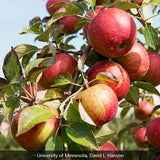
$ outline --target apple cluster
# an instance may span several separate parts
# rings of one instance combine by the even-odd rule
[[[85,112],[92,122],[94,126],[99,127],[112,120],[117,114],[119,102],[126,96],[129,91],[131,83],[140,80],[149,82],[155,86],[160,85],[160,62],[160,56],[154,53],[148,53],[144,46],[136,40],[137,30],[134,20],[129,13],[121,9],[115,8],[105,8],[102,4],[104,0],[96,0],[96,7],[94,13],[92,12],[85,13],[84,18],[91,19],[89,23],[84,24],[82,29],[88,45],[93,50],[102,58],[89,67],[84,77],[83,72],[78,66],[80,62],[77,57],[64,52],[52,53],[56,58],[56,62],[41,73],[36,88],[37,92],[38,92],[50,89],[54,83],[55,78],[60,74],[67,73],[73,78],[76,72],[80,72],[85,81],[83,85],[83,89],[80,90],[71,98],[75,101],[82,105]],[[48,139],[57,133],[60,126],[60,114],[58,110],[49,105],[41,104],[44,108],[49,108],[55,117],[43,122],[39,123],[29,130],[22,134],[17,136],[18,122],[26,108],[34,105],[37,94],[34,87],[26,84],[24,88],[25,92],[22,95],[22,100],[29,105],[25,108],[17,112],[14,117],[11,124],[11,130],[13,136],[20,146],[29,151],[35,151],[43,149]],[[158,142],[160,139],[160,130],[156,130],[156,123],[160,123],[160,117],[152,119],[146,128],[137,126],[131,129],[131,133],[134,137],[136,143],[139,147],[146,148],[151,144],[160,149],[160,145]],[[72,34],[77,32],[75,28],[78,23],[82,20],[82,17],[75,15],[68,15],[59,19],[56,23],[56,25],[62,26],[62,32],[66,34]],[[133,107],[136,118],[143,122],[147,122],[148,118],[155,106],[147,101],[141,101],[138,106]],[[52,16],[61,10],[62,5],[55,5],[56,3],[67,2],[74,2],[71,0],[48,0],[46,4],[46,8],[51,17]],[[99,147],[100,151],[105,150],[118,151],[117,149],[111,141],[107,141],[105,144]],[[38,67],[43,67],[43,63],[40,63]],[[143,3],[138,1],[137,4]],[[59,89],[65,90],[63,87]],[[85,64],[85,59],[83,59]]]

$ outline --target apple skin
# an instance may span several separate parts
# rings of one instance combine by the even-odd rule
[[[107,141],[105,144],[99,147],[99,151],[97,155],[98,155],[102,155],[102,153],[106,155],[104,157],[102,156],[98,157],[98,156],[96,158],[96,160],[103,160],[101,159],[106,160],[107,153],[108,154],[113,154],[111,155],[115,154],[119,154],[118,150],[114,144],[110,141]],[[107,157],[107,160],[114,160],[112,159],[116,160],[120,160],[120,157],[113,157],[115,158],[111,157]]]
[[[141,128],[138,130],[137,131],[135,134],[135,138],[134,136],[135,140],[135,141],[137,145],[138,146],[142,148],[147,148],[149,145],[148,138],[147,140],[146,133],[146,128]]]
[[[121,56],[128,52],[132,47],[135,42],[137,33],[137,31],[135,23],[132,17],[126,12],[120,9],[116,8],[109,8],[96,15],[91,21],[88,26],[88,29],[87,34],[89,42],[93,48],[95,50],[100,54],[104,56],[109,58],[113,58]]]
[[[141,101],[139,104],[139,106],[134,107],[134,113],[137,119],[142,120],[140,121],[146,122],[149,117],[149,115],[150,115],[152,111],[155,106],[150,103],[151,102],[145,101]]]
[[[130,134],[133,136],[135,136],[135,133],[138,132],[136,131],[142,127],[139,126],[135,126],[130,129]]]
[[[146,130],[146,135],[150,144],[159,149],[160,149],[160,126],[159,128],[160,122],[160,117],[156,117],[158,118],[153,118],[148,124]]]
[[[55,11],[62,7],[63,6],[54,6],[50,7],[51,5],[56,3],[63,2],[73,2],[70,0],[48,0],[46,4],[46,8],[49,14],[52,15],[56,12]]]
[[[68,15],[70,16],[66,16],[60,19],[59,22],[60,25],[64,25],[63,32],[67,34],[72,34],[76,32],[75,27],[78,22],[80,22],[81,18],[77,16],[73,15]]]
[[[90,81],[94,79],[96,79],[96,75],[100,72],[109,72],[115,76],[119,81],[119,83],[115,83],[106,81],[97,80],[92,82],[91,84],[93,85],[97,83],[104,83],[113,89],[113,90],[116,94],[118,98],[118,100],[120,100],[125,97],[129,90],[130,86],[130,81],[129,76],[126,70],[119,64],[115,62],[111,62],[106,60],[103,60],[96,63],[92,66],[90,68],[88,72],[88,81]]]
[[[150,52],[148,53],[150,62],[148,70],[146,74],[143,78],[145,81],[149,82],[155,86],[159,85],[160,83],[160,56],[154,53],[150,53]]]
[[[24,102],[29,103],[34,99],[35,99],[35,90],[34,89],[35,87],[32,86],[30,87],[29,85],[25,85],[25,89],[27,92],[22,93],[22,96],[27,98],[26,99],[25,98],[22,98],[22,99]],[[43,91],[44,89],[40,87],[37,83],[37,92],[39,92],[39,91]],[[28,98],[30,98],[30,100]],[[32,94],[32,97],[31,97]],[[27,93],[27,92],[29,92]],[[28,94],[28,93],[30,93]],[[29,95],[29,94],[31,94]],[[31,91],[32,90],[32,91]]]
[[[116,115],[118,108],[118,101],[117,97],[115,93],[111,88],[104,84],[97,84],[93,86],[83,91],[82,91],[75,96],[75,100],[80,100],[82,105],[84,109],[88,115],[92,120],[95,124],[96,126],[100,126],[112,120]]]
[[[21,113],[23,109],[18,111],[12,120],[11,125],[11,132],[14,138],[19,145],[26,150],[31,151],[37,151],[43,149],[43,148],[45,144],[48,139],[49,138],[56,133],[56,131],[59,125],[58,119],[59,115],[58,111],[54,108],[50,106],[46,105],[43,105],[49,108],[57,117],[55,118],[53,118],[44,122],[42,122],[36,125],[28,131],[16,137],[16,135],[18,127],[18,121]]]
[[[130,80],[133,81],[137,81],[143,78],[146,73],[147,73],[149,66],[149,56],[147,51],[146,50],[140,43],[136,42],[135,42],[133,46],[129,52],[124,55],[120,57],[116,58],[116,61],[122,65],[127,71],[130,77]]]
[[[83,28],[83,32],[86,39],[88,40],[87,33],[89,23],[88,23],[84,25]],[[101,12],[102,10],[103,12],[104,6],[102,5],[98,6],[97,6],[95,10],[95,13],[97,14]],[[95,14],[93,12],[90,12],[86,13],[85,17],[87,17],[94,18],[95,16]]]
[[[107,141],[105,144],[99,147],[99,151],[118,151],[118,150],[114,144],[110,141]]]
[[[72,75],[74,74],[77,63],[77,62],[74,57],[68,54],[64,53],[59,53],[61,54],[56,54],[57,58],[57,60],[55,64],[51,67],[42,72],[42,75],[38,83],[41,87],[45,89],[49,88],[49,86],[53,84],[53,81],[56,76],[60,73],[68,72],[69,73]]]

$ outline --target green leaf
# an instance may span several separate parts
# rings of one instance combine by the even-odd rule
[[[35,82],[40,73],[42,72],[56,63],[57,57],[55,56],[52,57],[40,58],[33,61],[26,66],[25,71],[26,76],[28,79],[29,80],[33,82]],[[38,65],[41,64],[41,66]]]
[[[43,101],[50,100],[63,99],[64,98],[64,94],[63,91],[57,88],[50,88],[52,89],[48,89],[43,100]]]
[[[96,79],[99,80],[101,80],[110,82],[115,83],[119,83],[119,81],[112,73],[105,71],[107,72],[100,72],[96,75]]]
[[[70,139],[76,143],[80,144],[81,145],[89,147],[94,149],[97,150],[98,148],[95,138],[91,130],[92,129],[90,129],[84,124],[76,122],[77,123],[72,123],[66,130],[67,135]]]
[[[89,67],[90,67],[97,62],[103,59],[104,61],[105,57],[102,56],[95,51],[93,50],[91,50],[87,56],[87,60],[86,58],[85,64]]]
[[[23,44],[19,45],[14,48],[18,56],[18,58],[20,58],[24,56],[25,55],[32,55],[38,51],[41,50],[37,47],[32,45],[26,44]]]
[[[22,70],[17,54],[13,48],[11,50],[6,56],[4,60],[3,67],[3,72],[7,80],[10,81],[15,77],[18,76],[22,76]]]
[[[160,97],[160,95],[159,91],[155,88],[155,86],[148,82],[139,81],[135,83],[134,82],[134,86],[138,87],[139,88],[143,89],[153,94],[159,95]]]
[[[146,41],[148,45],[149,46],[154,49],[156,49],[158,45],[158,41],[159,41],[158,35],[156,31],[152,26],[148,25],[146,25],[144,29],[144,36]]]
[[[115,135],[115,131],[112,130],[105,124],[103,125],[97,130],[96,131],[94,134],[98,144],[98,146],[102,146],[104,144],[109,140]]]
[[[26,132],[32,128],[36,125],[40,123],[51,119],[55,117],[56,117],[56,115],[52,113],[52,112],[48,107],[41,105],[37,105],[29,107],[23,109],[20,115],[18,122],[18,128],[16,136],[18,136]]]
[[[83,122],[77,109],[78,107],[78,103],[74,101],[73,102],[70,106],[67,112],[67,121],[74,122]]]
[[[149,3],[149,4],[153,5],[160,6],[160,1],[158,0],[150,0]]]
[[[15,77],[11,80],[9,84],[12,85],[24,82],[25,81],[23,77],[21,76],[17,76]]]
[[[40,41],[47,42],[50,40],[48,39],[52,36],[51,32],[52,34],[53,28],[56,26],[53,25],[48,28],[43,32],[35,39],[38,39]]]
[[[12,119],[15,108],[16,108],[20,105],[19,102],[20,97],[17,95],[16,94],[14,90],[14,87],[10,85],[8,87],[7,85],[5,92],[3,96],[4,98],[4,106],[5,116],[7,119],[7,120],[11,121],[11,119]]]
[[[126,96],[125,95],[125,100],[135,105],[138,105],[139,95],[139,88],[138,88],[135,86],[130,86],[130,88]]]
[[[22,34],[32,33],[35,34],[39,34],[43,32],[42,22],[40,21],[37,22],[32,25],[33,26],[27,27],[23,27],[24,31],[19,34]]]
[[[128,107],[124,107],[121,112],[121,114],[120,114],[122,119],[125,117],[131,108],[131,106],[126,106]]]
[[[116,9],[117,8],[124,10],[128,10],[134,8],[139,8],[141,7],[137,5],[137,4],[129,2],[130,1],[124,1],[126,2],[118,1],[120,2],[116,5]]]
[[[46,26],[49,26],[58,20],[68,15],[78,15],[79,13],[79,8],[74,5],[75,4],[70,3],[68,4],[67,4],[63,6],[55,12],[48,22],[47,22]]]
[[[61,73],[56,76],[53,81],[53,82],[55,84],[51,85],[51,87],[55,87],[64,85],[72,83],[72,77],[70,73],[64,72],[66,73]]]
[[[90,3],[91,7],[94,7],[96,2],[96,0],[83,0],[86,1],[89,5]]]
[[[63,143],[61,139],[58,135],[52,135],[54,136],[50,137],[46,143],[45,147],[45,151],[63,151]]]

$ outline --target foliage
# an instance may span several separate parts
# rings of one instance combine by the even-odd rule
[[[86,75],[86,71],[91,65],[100,60],[105,58],[97,54],[87,42],[82,47],[81,45],[82,50],[76,51],[75,46],[70,42],[78,37],[86,39],[85,38],[82,32],[82,27],[92,19],[85,17],[85,13],[91,8],[94,13],[95,9],[95,0],[84,0],[86,1],[70,2],[71,3],[63,2],[58,4],[64,6],[58,10],[50,17],[45,17],[41,20],[36,21],[28,27],[24,27],[24,31],[20,34],[35,34],[35,40],[46,42],[45,46],[41,48],[28,44],[21,44],[11,49],[11,51],[6,54],[3,65],[4,78],[0,78],[1,112],[4,116],[3,119],[11,122],[14,115],[19,109],[24,108],[22,116],[20,117],[17,136],[26,132],[34,126],[39,123],[55,117],[47,107],[43,108],[41,104],[46,103],[53,103],[55,108],[57,108],[60,114],[59,121],[59,126],[56,135],[52,136],[46,143],[45,150],[53,151],[66,149],[71,150],[76,146],[75,150],[98,150],[98,147],[102,145],[109,140],[113,141],[120,150],[137,149],[135,143],[131,147],[130,144],[133,143],[133,138],[129,133],[130,128],[139,124],[137,120],[133,121],[133,115],[126,116],[133,111],[134,107],[138,105],[139,101],[145,99],[151,102],[153,94],[160,96],[159,90],[149,82],[142,81],[138,81],[131,83],[129,92],[123,100],[118,104],[121,111],[120,117],[117,117],[107,124],[99,127],[89,124],[89,120],[87,119],[83,121],[80,114],[78,102],[74,100],[75,95],[89,86]],[[147,52],[151,50],[158,54],[160,47],[158,44],[159,26],[155,29],[149,20],[153,17],[159,15],[159,0],[151,0],[140,5],[127,1],[116,0],[112,3],[111,1],[105,1],[103,5],[106,8],[110,8],[115,7],[124,10],[130,14],[133,18],[138,20],[143,25],[138,31],[143,34],[146,41],[145,45]],[[24,86],[27,84],[34,87],[35,91],[37,89],[37,85],[43,71],[55,64],[57,60],[56,54],[65,53],[73,55],[78,63],[75,74],[72,76],[68,73],[61,73],[55,78],[50,88],[44,91],[44,97],[39,98],[37,94],[29,105],[22,100],[22,95],[25,91]],[[75,15],[81,18],[81,21],[76,25],[76,34],[64,34],[62,26],[57,25],[58,20],[69,15]],[[103,73],[103,72],[97,75],[96,79],[109,81],[115,83],[117,82],[117,78],[110,73]],[[144,10],[146,6],[152,6],[152,15],[148,16],[148,9]],[[31,112],[31,108],[33,112],[28,116],[24,116],[27,109]],[[156,113],[158,114],[159,105],[152,113],[150,117]],[[139,125],[146,127],[150,119],[146,122],[143,122]],[[8,141],[4,140],[6,145],[3,149],[7,149]],[[32,57],[36,57],[34,61]],[[25,108],[29,106],[30,108]]]

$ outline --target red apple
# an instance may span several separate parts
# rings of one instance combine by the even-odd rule
[[[34,86],[25,85],[25,89],[26,91],[22,93],[23,98],[21,99],[25,102],[28,103],[32,102],[32,99],[33,101],[36,97],[35,98],[36,94],[35,92],[37,92],[45,90],[42,88],[37,84],[37,91],[36,91],[36,87],[35,86],[33,87]]]
[[[78,23],[79,21],[80,23],[81,18],[77,16],[73,15],[68,15],[70,16],[66,16],[60,19],[59,22],[60,25],[64,25],[63,32],[67,34],[72,34],[76,32],[75,27]]]
[[[146,128],[141,128],[138,130],[137,131],[135,134],[135,138],[134,136],[135,140],[135,141],[137,145],[138,146],[142,148],[147,148],[149,145],[148,138],[147,140],[146,133]]]
[[[109,58],[113,58],[121,56],[128,52],[132,47],[135,42],[137,33],[137,31],[135,23],[132,17],[126,12],[120,9],[116,8],[108,8],[110,9],[106,9],[94,17],[89,24],[87,34],[89,42],[93,48],[94,49],[100,54],[104,56]]]
[[[119,155],[118,149],[116,147],[111,141],[107,141],[105,144],[99,147],[99,152],[97,154],[96,160],[107,160],[105,159],[110,160],[114,160],[112,159],[116,160],[120,160],[120,157],[113,157],[115,158],[107,156],[110,154],[113,155]],[[103,157],[102,155],[102,151],[104,151],[103,153]]]
[[[147,72],[149,67],[149,59],[148,52],[146,50],[140,43],[136,42],[135,42],[133,46],[129,52],[122,56],[115,59],[127,70],[127,71],[130,77],[130,80],[133,81],[137,81],[141,79]]]
[[[89,23],[88,23],[84,25],[83,28],[83,32],[86,39],[88,40],[87,33]],[[95,10],[95,13],[97,14],[101,12],[102,10],[103,12],[104,6],[102,5],[98,6],[97,6]],[[95,16],[95,14],[92,12],[87,12],[85,16],[86,17],[94,18]]]
[[[139,104],[139,106],[136,106],[134,109],[134,111],[136,118],[142,121],[146,122],[149,117],[149,115],[150,115],[152,111],[155,106],[150,103],[151,102],[145,101],[141,101]]]
[[[160,149],[160,126],[159,128],[160,124],[160,117],[156,117],[158,118],[153,118],[148,124],[146,130],[146,135],[150,144],[159,149]]]
[[[51,136],[55,134],[58,127],[58,120],[57,118],[53,118],[44,122],[42,122],[36,125],[32,128],[26,132],[18,136],[16,136],[18,128],[18,121],[21,113],[23,109],[21,110],[17,113],[16,114],[12,120],[11,125],[11,131],[14,138],[19,145],[23,148],[29,151],[37,151],[43,149],[44,146],[46,142]],[[44,106],[49,108],[58,118],[59,116],[59,115],[58,111],[54,108],[50,106],[44,105]]]
[[[52,6],[52,7],[50,6],[56,3],[63,2],[71,2],[71,0],[48,0],[46,4],[46,8],[47,10],[50,15],[53,15],[53,13],[56,13],[54,12],[63,6]]]
[[[118,151],[118,150],[114,144],[110,141],[107,141],[105,144],[99,147],[99,151]]]
[[[130,81],[129,76],[126,70],[119,64],[115,62],[112,62],[105,60],[95,63],[93,66],[92,65],[88,72],[88,81],[90,81],[94,79],[96,79],[96,75],[100,72],[109,72],[115,76],[119,81],[119,83],[113,83],[113,82],[97,80],[92,82],[92,86],[93,85],[97,83],[104,83],[110,87],[114,90],[118,98],[118,100],[120,100],[125,97],[129,90],[130,86]]]
[[[53,81],[56,76],[60,73],[68,72],[69,73],[72,75],[74,74],[76,65],[77,65],[77,62],[74,57],[68,54],[64,53],[59,53],[61,54],[56,54],[57,58],[57,60],[55,64],[51,67],[47,69],[44,71],[43,72],[41,77],[39,81],[39,85],[43,88],[49,88],[49,86],[53,84]]]
[[[80,100],[82,105],[84,109],[88,115],[92,120],[95,124],[96,126],[100,126],[108,122],[113,119],[116,115],[118,107],[118,101],[117,97],[115,93],[111,88],[106,85],[102,84],[97,84],[77,94],[75,97],[76,100]]]
[[[135,126],[130,129],[130,134],[133,136],[135,136],[135,133],[138,132],[136,131],[142,127],[139,126]]]
[[[160,83],[160,56],[154,53],[148,53],[149,55],[150,65],[149,63],[149,68],[145,76],[144,75],[144,80],[148,81],[149,82],[155,86],[159,85]]]

